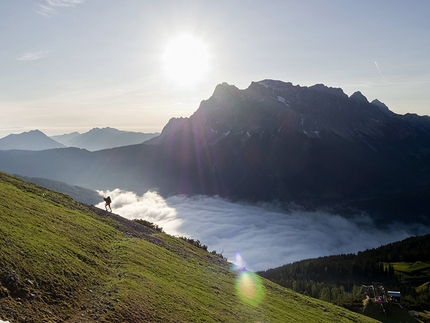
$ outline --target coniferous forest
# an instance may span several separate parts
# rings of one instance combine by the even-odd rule
[[[384,285],[385,290],[401,291],[401,304],[406,308],[419,310],[430,309],[430,235],[423,236],[411,237],[404,240],[354,254],[343,254],[299,261],[276,268],[258,272],[258,274],[288,288],[306,295],[317,298],[350,308],[361,303],[363,299],[363,286],[374,284]]]

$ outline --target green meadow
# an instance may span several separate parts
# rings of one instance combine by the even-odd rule
[[[215,252],[209,252],[182,239],[170,236],[152,226],[124,219],[99,209],[76,202],[66,195],[49,190],[0,172],[0,320],[14,322],[307,322],[378,322],[370,318],[334,305],[296,293],[246,271],[234,270],[232,265]]]

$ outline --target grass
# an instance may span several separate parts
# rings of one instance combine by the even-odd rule
[[[413,263],[407,262],[403,262],[391,263],[393,266],[395,271],[400,271],[404,273],[413,274],[417,274],[422,273],[426,274],[430,276],[430,263],[418,261]]]
[[[412,263],[407,262],[403,262],[391,263],[397,275],[401,277],[402,282],[412,283],[417,286],[420,285],[422,286],[417,288],[427,288],[429,282],[430,272],[430,262],[423,262],[420,261]]]
[[[9,315],[2,315],[6,318],[10,316],[19,321],[38,315],[44,316],[44,313],[39,313],[41,308],[46,312],[59,311],[58,317],[67,318],[74,313],[76,307],[89,301],[92,296],[91,290],[104,284],[111,272],[110,263],[112,258],[111,247],[114,242],[122,238],[122,234],[109,225],[99,220],[97,216],[66,196],[2,175],[0,183],[0,241],[1,281],[4,293],[9,297],[0,299]]]
[[[14,322],[377,322],[372,319],[325,302],[298,294],[247,272],[236,271],[221,257],[189,243],[133,221],[129,221],[99,209],[78,203],[67,196],[20,180],[0,172],[0,319]]]

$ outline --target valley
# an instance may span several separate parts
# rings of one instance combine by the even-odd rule
[[[0,2],[0,323],[141,323],[239,323],[332,323],[430,323],[430,90],[430,41],[430,1],[210,1],[29,0]]]

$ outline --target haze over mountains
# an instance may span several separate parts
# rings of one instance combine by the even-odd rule
[[[126,131],[121,131],[117,129],[107,127],[105,128],[94,128],[87,132],[82,134],[75,132],[68,134],[55,136],[51,136],[51,138],[63,144],[68,147],[74,147],[86,149],[92,151],[124,146],[142,143],[150,139],[159,135],[159,133],[146,133]]]
[[[297,86],[279,81],[265,80],[251,84],[247,89],[241,90],[225,83],[218,85],[210,98],[202,102],[194,114],[188,118],[172,119],[159,136],[146,143],[93,152],[72,148],[37,151],[0,151],[0,170],[27,176],[47,178],[93,189],[108,189],[121,188],[142,194],[151,188],[166,196],[181,194],[219,195],[233,200],[262,201],[278,201],[282,203],[298,203],[307,207],[341,207],[346,214],[352,209],[370,211],[381,220],[428,222],[430,182],[430,117],[410,114],[399,115],[392,112],[380,101],[369,102],[363,94],[357,92],[348,97],[341,89],[327,87],[321,84],[308,87]]]
[[[62,148],[66,147],[66,146],[52,139],[47,136],[42,132],[38,130],[31,130],[33,131],[26,132],[19,134],[11,134],[7,136],[0,139],[0,150],[18,149],[21,150],[40,150],[58,148]]]
[[[75,132],[68,134],[53,136],[49,137],[39,130],[34,130],[18,134],[12,134],[0,139],[0,150],[8,150],[12,149],[25,150],[41,150],[57,148],[74,147],[93,151],[141,143],[159,135],[158,133],[147,133],[123,131],[108,127],[104,128],[94,128],[87,132],[82,134]]]

